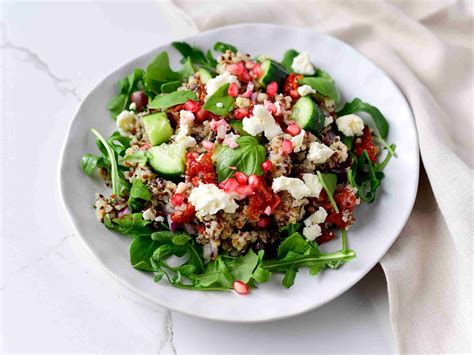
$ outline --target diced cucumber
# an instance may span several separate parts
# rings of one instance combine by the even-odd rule
[[[297,123],[299,127],[303,129],[311,132],[316,135],[319,134],[323,127],[324,127],[325,119],[324,113],[322,111],[317,105],[309,96],[305,96],[300,98],[296,103],[293,108],[292,113],[289,118]]]
[[[261,65],[261,76],[259,80],[260,84],[264,86],[268,85],[271,82],[276,81],[280,88],[281,88],[283,84],[285,79],[288,75],[288,72],[279,64],[274,61],[270,60],[265,60]]]
[[[198,72],[200,75],[200,79],[201,83],[206,84],[211,78],[212,80],[212,76],[210,72],[203,68],[199,68]]]
[[[173,131],[166,113],[162,112],[148,115],[143,117],[143,122],[145,130],[146,131],[151,144],[154,146],[166,142],[173,135]]]
[[[173,143],[175,144],[162,144],[159,146],[153,147],[148,150],[150,154],[149,162],[153,169],[162,177],[170,179],[175,179],[184,173],[185,169],[186,155],[186,148],[179,144]]]

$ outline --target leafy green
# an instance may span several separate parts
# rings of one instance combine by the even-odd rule
[[[164,93],[170,93],[176,91],[182,84],[182,82],[180,81],[175,81],[171,82],[165,83],[161,85],[161,92]]]
[[[150,260],[154,252],[160,245],[159,243],[151,239],[150,235],[141,235],[134,238],[131,244],[130,249],[130,260],[133,267],[139,269],[147,271],[153,271]]]
[[[296,223],[292,224],[289,224],[284,226],[280,228],[279,229],[280,234],[284,235],[285,236],[290,236],[295,233],[299,231],[302,226],[302,224],[300,223]]]
[[[237,53],[237,48],[234,46],[223,42],[219,42],[219,41],[215,43],[213,49],[216,51],[224,53],[228,50],[229,50],[234,53]]]
[[[316,68],[314,76],[317,77],[324,78],[331,81],[331,82],[335,82],[334,81],[331,75],[325,71],[319,68]]]
[[[328,173],[324,174],[319,171],[317,171],[317,175],[321,184],[325,190],[332,205],[337,214],[338,212],[339,214],[339,210],[337,205],[334,199],[333,195],[335,191],[337,183],[337,176],[334,174]]]
[[[228,93],[228,89],[231,83],[227,83],[218,89],[208,98],[203,106],[204,109],[213,113],[220,116],[224,116],[225,115],[232,110],[236,98],[230,96]]]
[[[283,58],[281,62],[282,66],[290,73],[294,72],[294,70],[292,68],[293,59],[300,54],[299,53],[299,52],[293,49],[289,49],[284,53]]]
[[[143,83],[144,71],[141,69],[135,69],[132,74],[129,75],[123,79],[119,80],[117,84],[119,88],[119,93],[110,100],[108,104],[108,108],[110,111],[113,118],[115,119],[120,113],[128,108],[130,104],[130,96],[134,91],[143,90]]]
[[[185,42],[173,42],[172,45],[175,48],[182,54],[183,58],[181,61],[183,64],[187,58],[194,64],[201,67],[205,68],[211,71],[211,72],[215,72],[215,68],[217,64],[217,62],[213,57],[210,51],[207,52],[207,55],[197,48],[192,46]]]
[[[377,128],[379,135],[382,139],[386,139],[389,131],[389,125],[387,121],[383,115],[376,107],[362,101],[358,98],[355,98],[352,102],[344,104],[344,106],[337,114],[338,117],[349,114],[360,112],[364,112],[370,115],[374,123]]]
[[[147,186],[143,181],[139,179],[135,179],[130,190],[130,194],[128,202],[128,205],[131,212],[137,212],[142,210],[144,205],[144,201],[150,201],[152,195]]]
[[[152,231],[148,226],[153,222],[146,220],[144,220],[141,213],[135,213],[131,214],[126,214],[119,218],[111,219],[107,214],[104,220],[104,223],[107,228],[117,232],[131,237],[146,236],[151,236]]]
[[[150,153],[146,151],[137,151],[133,153],[128,155],[127,155],[119,160],[120,163],[127,162],[132,162],[137,163],[143,166],[144,165],[146,164],[149,158]]]
[[[130,147],[130,138],[122,136],[118,131],[116,131],[112,133],[112,134],[107,140],[107,142],[112,149],[114,150],[116,158],[120,157],[120,156],[124,155],[125,151]]]
[[[239,280],[246,283],[251,279],[254,271],[258,264],[259,260],[259,256],[251,250],[249,250],[246,255],[233,259],[226,264],[234,280]]]
[[[182,104],[189,100],[198,100],[196,95],[193,91],[185,90],[180,91],[175,91],[171,93],[165,94],[158,96],[150,103],[148,107],[154,109],[162,109]]]
[[[89,176],[91,175],[93,171],[97,168],[97,165],[101,157],[90,154],[86,154],[85,153],[81,159],[81,167],[85,174]]]
[[[214,156],[216,164],[216,169],[218,176],[218,182],[223,181],[235,173],[234,166],[239,171],[249,175],[253,174],[262,175],[263,171],[261,165],[265,160],[266,151],[264,147],[259,143],[257,139],[251,136],[244,136],[237,139],[238,147],[234,149],[221,145],[217,146]]]
[[[299,79],[299,84],[304,85],[308,85],[314,89],[318,93],[323,96],[328,97],[335,101],[336,105],[338,105],[340,101],[340,94],[335,85],[333,79],[328,79],[324,77],[306,77],[300,80]]]

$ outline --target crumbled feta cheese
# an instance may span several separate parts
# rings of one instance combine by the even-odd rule
[[[217,102],[216,105],[216,107],[221,108],[223,107],[223,104],[221,102]]]
[[[314,241],[317,237],[321,235],[321,228],[319,225],[315,224],[313,225],[307,226],[303,228],[303,234],[305,238],[309,241]]]
[[[336,138],[332,144],[331,144],[330,148],[335,151],[337,155],[335,160],[339,163],[341,163],[347,160],[348,156],[348,147],[341,141],[340,141],[339,137],[336,137]]]
[[[268,95],[264,93],[258,93],[256,98],[257,102],[262,103],[266,100],[268,99]]]
[[[330,148],[324,144],[317,142],[311,142],[307,158],[308,159],[313,162],[317,164],[321,164],[327,161],[334,153],[334,151]]]
[[[132,102],[129,106],[129,110],[136,111],[137,107],[136,103],[134,102]]]
[[[326,210],[323,207],[319,207],[319,209],[307,218],[304,221],[305,226],[309,226],[311,225],[324,223],[328,214]]]
[[[120,134],[125,137],[135,126],[136,122],[136,117],[134,112],[125,110],[124,109],[117,117],[116,123]]]
[[[312,75],[316,72],[310,60],[309,55],[307,52],[303,52],[298,55],[299,56],[294,57],[291,67],[295,72],[300,74],[307,75]]]
[[[237,77],[233,75],[226,71],[223,72],[223,73],[209,80],[206,85],[206,89],[207,97],[211,96],[213,94],[222,86],[228,83],[234,83],[239,87],[240,87],[240,83]]]
[[[293,152],[295,152],[296,153],[301,151],[301,149],[304,139],[306,131],[302,129],[300,133],[297,135],[291,138],[291,140],[293,147]]]
[[[150,208],[146,210],[142,213],[142,216],[144,220],[148,220],[152,221],[154,220],[156,216],[155,212],[153,208]]]
[[[311,193],[309,189],[301,179],[295,178],[290,178],[282,176],[274,179],[272,185],[272,189],[274,192],[285,191],[289,192],[293,198],[298,200],[302,199],[307,196]]]
[[[297,91],[300,96],[307,96],[307,95],[316,93],[316,92],[311,86],[307,85],[303,85],[298,87]]]
[[[253,117],[245,117],[243,120],[243,129],[248,133],[253,136],[255,136],[263,132],[266,137],[270,139],[282,133],[281,127],[276,123],[271,113],[262,105],[255,105],[253,111]]]
[[[324,128],[325,127],[326,127],[333,123],[334,121],[333,117],[331,116],[325,116]]]
[[[251,100],[247,98],[240,96],[236,98],[235,105],[239,108],[246,108],[250,107]]]
[[[336,123],[339,131],[343,133],[346,136],[359,136],[363,134],[364,124],[363,120],[358,116],[354,114],[345,115],[337,118]]]
[[[214,184],[201,184],[192,190],[187,200],[195,207],[197,216],[215,215],[220,209],[227,213],[233,213],[238,209],[238,205],[230,194],[228,194],[221,190]]]
[[[334,100],[333,99],[325,98],[324,100],[324,104],[326,108],[329,112],[334,112],[336,108],[336,105]]]
[[[164,217],[162,216],[158,216],[155,218],[155,222],[164,222]]]
[[[194,114],[192,112],[185,110],[180,110],[180,123],[178,131],[175,137],[175,142],[182,145],[186,148],[188,148],[196,146],[196,139],[190,136],[191,127],[195,118]]]
[[[308,188],[310,192],[311,193],[307,196],[310,197],[314,197],[318,198],[323,187],[321,184],[319,179],[317,175],[308,173],[304,173],[302,177],[305,184]]]

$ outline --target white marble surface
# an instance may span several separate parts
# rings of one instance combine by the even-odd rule
[[[67,3],[61,2],[3,2],[1,10],[1,121],[0,219],[1,249],[0,309],[1,325],[0,352],[57,352],[64,353],[81,352],[187,354],[192,353],[259,353],[263,354],[284,353],[372,352],[387,353],[395,350],[390,328],[385,280],[380,268],[376,268],[348,292],[320,309],[285,321],[253,325],[238,325],[201,320],[167,310],[135,295],[115,282],[89,256],[65,215],[59,200],[56,177],[59,154],[67,126],[80,100],[101,78],[120,64],[158,45],[193,32],[184,22],[169,19],[156,2],[125,3],[113,2],[96,3],[92,2]]]

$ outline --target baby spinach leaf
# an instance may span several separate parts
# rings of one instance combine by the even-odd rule
[[[383,140],[387,137],[389,130],[389,125],[387,121],[383,115],[376,107],[362,101],[358,98],[355,98],[352,102],[344,104],[344,106],[337,114],[338,117],[353,113],[362,112],[369,114],[372,118],[380,136]]]
[[[142,90],[143,86],[143,82],[144,71],[141,69],[135,69],[132,74],[129,75],[123,79],[120,80],[117,84],[119,88],[119,93],[110,100],[108,104],[108,108],[111,113],[112,117],[115,119],[120,113],[128,108],[130,104],[130,97],[131,93],[135,91]]]
[[[191,100],[197,100],[197,96],[193,91],[187,90],[180,91],[176,91],[171,93],[165,94],[158,96],[149,104],[149,108],[156,109],[163,109],[185,103],[186,101]]]
[[[208,98],[203,106],[204,109],[213,113],[220,116],[224,116],[225,115],[232,110],[235,101],[234,97],[229,96],[228,91],[230,84],[228,83],[218,89]]]
[[[300,54],[299,53],[299,52],[293,49],[289,49],[284,53],[283,58],[281,63],[284,68],[290,73],[294,72],[294,70],[292,68],[293,59]]]
[[[325,71],[319,68],[316,68],[314,76],[317,77],[324,78],[331,81],[331,82],[335,82],[334,81],[331,75]]]
[[[218,62],[213,58],[212,54],[209,50],[206,55],[200,50],[197,48],[192,46],[185,42],[173,42],[172,45],[175,48],[182,54],[183,58],[180,63],[184,63],[187,58],[194,64],[209,69],[213,72],[215,72],[215,68]]]
[[[335,191],[337,183],[337,176],[334,174],[327,173],[327,174],[322,173],[319,171],[317,171],[317,175],[321,184],[325,190],[332,205],[337,214],[338,212],[339,214],[339,210],[337,205],[334,199],[333,195]]]
[[[217,146],[214,156],[219,182],[224,180],[231,176],[235,173],[234,166],[239,171],[249,175],[253,174],[262,175],[263,171],[261,165],[265,160],[266,151],[264,147],[259,143],[257,139],[251,136],[245,136],[237,138],[238,147],[234,149],[221,145]]]
[[[115,218],[112,220],[107,214],[104,220],[105,226],[110,229],[119,233],[127,235],[131,237],[146,236],[151,236],[152,231],[149,227],[152,221],[144,220],[141,213],[134,213],[132,214],[126,214],[119,218]]]
[[[97,165],[101,157],[90,154],[86,154],[85,153],[81,159],[81,167],[85,174],[89,176],[91,175],[93,171],[97,168]]]
[[[150,260],[154,252],[160,245],[159,243],[151,239],[149,235],[140,235],[133,239],[130,248],[130,260],[133,267],[139,269],[146,271],[153,271]]]
[[[237,48],[234,46],[223,42],[219,42],[219,41],[215,43],[213,48],[215,51],[224,53],[228,50],[229,50],[234,53],[237,53]]]
[[[147,67],[145,72],[146,74],[146,78],[153,80],[157,82],[164,82],[162,83],[180,80],[181,78],[180,74],[172,70],[169,63],[169,57],[167,52],[163,51],[156,56],[150,63]]]
[[[170,93],[175,91],[182,85],[182,81],[175,81],[171,82],[165,83],[161,85],[161,92],[164,93]]]
[[[333,81],[329,79],[322,77],[306,77],[298,81],[302,85],[308,85],[314,89],[318,93],[323,96],[328,97],[335,101],[336,105],[338,105],[340,101],[340,95]]]

